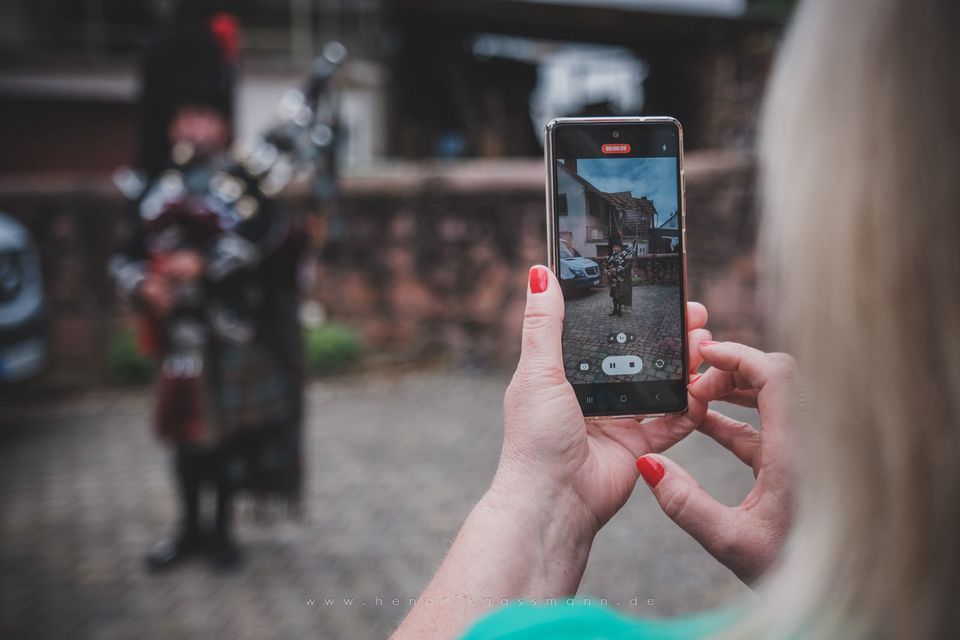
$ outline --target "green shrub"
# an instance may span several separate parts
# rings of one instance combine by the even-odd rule
[[[131,326],[123,326],[109,337],[106,356],[106,371],[108,379],[112,384],[133,385],[145,384],[151,381],[154,375],[155,365],[152,359],[141,352],[137,344],[136,332]]]
[[[314,328],[310,328],[305,331],[305,343],[308,373],[319,376],[336,374],[345,371],[359,359],[363,351],[360,337],[356,331],[347,326],[334,324],[327,324]]]

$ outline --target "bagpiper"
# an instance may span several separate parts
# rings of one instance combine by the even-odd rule
[[[629,303],[629,297],[632,292],[632,267],[633,263],[632,256],[628,250],[624,250],[619,240],[613,240],[610,247],[611,252],[604,261],[604,272],[608,282],[609,293],[614,307],[608,316],[622,316],[622,306]]]
[[[156,435],[173,450],[174,470],[180,503],[180,522],[173,535],[152,546],[145,559],[150,570],[168,568],[191,556],[204,554],[219,568],[235,567],[242,557],[233,532],[234,497],[245,491],[255,500],[279,499],[299,501],[302,474],[301,437],[303,368],[299,310],[298,269],[307,244],[307,233],[250,179],[249,172],[237,171],[231,154],[236,19],[223,13],[193,16],[146,47],[142,66],[140,168],[146,185],[132,201],[128,237],[110,265],[121,294],[140,315],[142,347],[157,358],[159,377],[154,423]],[[214,494],[213,518],[203,518],[201,495],[205,490]]]

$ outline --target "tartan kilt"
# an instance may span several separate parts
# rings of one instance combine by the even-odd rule
[[[629,273],[622,283],[620,283],[619,288],[620,299],[623,306],[632,307],[632,293],[633,295],[632,278]]]
[[[227,476],[235,488],[265,493],[277,493],[294,498],[299,497],[302,477],[302,374],[298,356],[300,352],[299,331],[297,326],[296,337],[287,336],[293,342],[280,349],[259,339],[248,345],[217,344],[211,352],[210,391],[213,416],[211,422],[227,464]]]
[[[295,417],[294,408],[298,400],[299,388],[292,378],[294,373],[286,369],[273,351],[257,340],[248,345],[215,344],[211,349],[210,359],[211,391],[213,395],[215,429],[219,431],[217,440],[225,441],[240,433],[287,422]]]
[[[247,489],[259,494],[277,494],[294,501],[298,500],[302,482],[302,452],[303,382],[299,326],[295,324],[287,331],[274,331],[271,344],[259,337],[249,344],[239,345],[216,342],[208,347],[203,376],[190,379],[161,378],[157,398],[154,429],[162,440],[172,445],[217,451],[227,479],[234,489]]]

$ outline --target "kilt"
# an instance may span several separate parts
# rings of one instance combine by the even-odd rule
[[[174,446],[220,453],[218,458],[225,466],[224,473],[234,489],[248,489],[257,493],[279,494],[294,499],[299,497],[302,475],[302,446],[303,386],[302,341],[296,314],[296,295],[292,292],[287,300],[276,300],[269,317],[263,319],[256,336],[250,343],[237,345],[217,340],[208,345],[202,374],[195,378],[160,378],[154,427],[160,439]]]

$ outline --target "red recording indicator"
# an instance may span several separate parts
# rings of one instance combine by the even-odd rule
[[[630,153],[632,147],[628,144],[620,143],[608,143],[601,146],[602,153],[607,154],[625,154]]]

